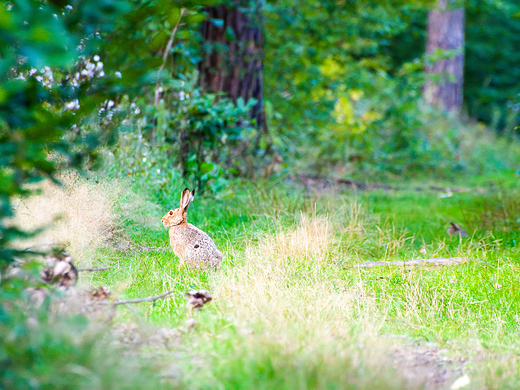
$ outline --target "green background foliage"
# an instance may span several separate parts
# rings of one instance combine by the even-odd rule
[[[514,99],[518,94],[518,88],[520,76],[520,55],[518,49],[520,45],[520,7],[517,2],[495,2],[474,1],[467,10],[466,23],[466,57],[464,97],[469,116],[500,130],[509,131],[520,124],[520,110]]]

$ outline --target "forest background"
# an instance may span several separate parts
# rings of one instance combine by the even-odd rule
[[[514,0],[429,1],[425,0],[278,1],[220,2],[119,0],[47,1],[18,0],[5,2],[0,8],[0,255],[2,278],[2,326],[20,331],[9,341],[4,338],[0,358],[11,363],[11,373],[3,371],[4,384],[25,386],[23,375],[11,374],[27,362],[12,358],[46,353],[18,341],[29,333],[31,312],[14,305],[35,282],[30,278],[16,280],[7,276],[16,262],[25,262],[29,274],[37,275],[39,268],[30,261],[38,254],[12,244],[17,240],[35,235],[40,231],[10,223],[18,201],[38,192],[34,184],[46,179],[59,183],[72,170],[94,181],[118,180],[153,202],[164,204],[186,186],[214,199],[228,199],[239,191],[236,183],[287,183],[302,179],[344,181],[360,186],[367,182],[408,183],[427,180],[446,183],[480,183],[491,177],[504,177],[516,182],[520,166],[519,126],[520,122],[520,5]],[[449,32],[443,37],[433,37],[432,14],[440,9],[447,18],[438,20]],[[446,86],[444,94],[432,99],[432,86]],[[49,314],[35,309],[44,324]],[[460,66],[461,72],[451,72],[451,66]],[[442,72],[434,64],[445,64]]]

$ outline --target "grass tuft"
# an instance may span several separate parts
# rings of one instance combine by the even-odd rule
[[[78,263],[82,265],[89,266],[91,262],[91,255],[111,237],[117,227],[116,222],[118,203],[122,197],[122,190],[116,182],[106,182],[99,184],[81,179],[74,172],[60,178],[63,184],[59,186],[47,180],[34,186],[40,193],[15,203],[16,210],[15,217],[8,223],[20,226],[25,230],[30,231],[43,230],[33,238],[17,242],[13,244],[22,249],[29,247],[34,250],[45,251],[50,249],[54,245],[65,245]]]

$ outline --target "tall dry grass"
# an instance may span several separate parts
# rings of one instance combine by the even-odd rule
[[[339,228],[357,235],[363,230],[362,213],[358,205],[353,204],[349,219],[339,226],[334,224],[328,216],[301,216],[300,221],[293,229],[280,229],[279,233],[266,235],[258,242],[251,241],[244,252],[230,253],[235,258],[242,256],[242,264],[227,269],[216,279],[215,302],[222,302],[237,327],[251,333],[251,343],[265,342],[281,345],[287,353],[303,353],[313,355],[327,356],[333,360],[339,356],[351,356],[357,361],[371,361],[380,368],[387,358],[376,335],[385,316],[372,302],[360,280],[345,280],[344,274],[335,255],[335,247],[340,244],[333,232]]]
[[[357,238],[364,233],[364,222],[363,213],[358,204],[353,203],[346,212],[340,224],[327,215],[301,215],[299,223],[292,229],[284,229],[280,227],[278,233],[265,235],[258,241],[250,241],[243,252],[231,253],[231,257],[242,258],[244,265],[227,269],[225,274],[217,281],[216,293],[219,298],[231,303],[236,316],[251,321],[259,321],[274,329],[287,329],[293,319],[300,326],[307,324],[310,329],[317,330],[316,323],[317,317],[323,326],[319,327],[320,336],[346,336],[347,329],[346,322],[361,316],[375,317],[360,281],[346,281],[338,254],[342,250],[337,247],[343,245],[337,234],[338,229],[347,237]],[[368,330],[377,331],[377,324],[374,328],[361,321]],[[359,304],[360,298],[364,301],[362,311]],[[350,254],[341,252],[341,256]]]
[[[30,238],[16,241],[14,245],[18,248],[28,248],[44,251],[55,245],[65,246],[75,259],[85,265],[90,265],[89,254],[109,239],[114,232],[116,215],[115,211],[122,192],[121,188],[114,182],[97,183],[80,178],[76,173],[72,172],[59,178],[62,185],[55,184],[49,180],[33,185],[32,189],[38,191],[37,194],[24,199],[19,199],[14,202],[15,216],[8,223],[21,227],[27,231],[42,230],[38,234]]]

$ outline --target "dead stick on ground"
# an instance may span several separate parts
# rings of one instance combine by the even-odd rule
[[[158,247],[140,246],[139,244],[138,249],[146,251],[161,251],[168,250],[171,248],[167,247]]]
[[[80,268],[76,270],[79,272],[91,272],[104,271],[109,269],[111,267],[102,267],[98,268]]]
[[[152,296],[144,298],[135,299],[120,301],[113,302],[112,304],[116,305],[123,304],[139,303],[144,302],[149,302],[154,301],[165,298],[173,294],[174,292],[175,291],[171,290],[167,292],[157,296]]]
[[[443,258],[423,259],[400,261],[384,261],[363,263],[354,265],[355,267],[366,268],[370,268],[374,267],[387,265],[400,266],[419,265],[423,264],[442,265],[453,265],[462,263],[466,261],[466,258],[458,257],[452,258]]]
[[[89,302],[83,306],[88,306],[93,304],[116,305],[125,305],[129,304],[146,302],[150,302],[165,298],[173,294],[175,292],[172,290],[157,296],[153,296],[142,298],[134,299],[119,301],[112,302],[108,301],[93,301]]]

